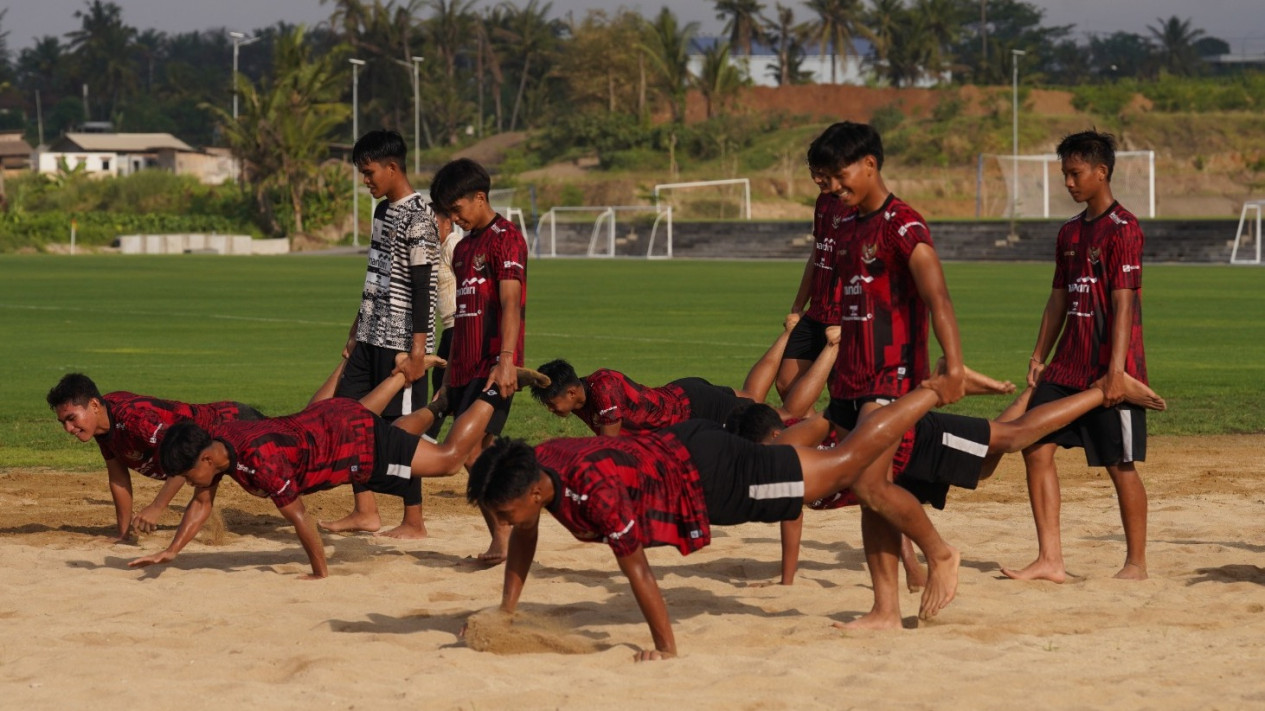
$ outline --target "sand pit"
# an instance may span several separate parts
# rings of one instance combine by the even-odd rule
[[[434,709],[657,709],[685,704],[698,709],[1067,709],[1261,709],[1265,700],[1265,437],[1154,438],[1144,473],[1151,499],[1148,582],[1130,583],[1111,579],[1123,560],[1123,541],[1110,481],[1071,453],[1060,458],[1064,479],[1063,529],[1071,582],[1061,586],[1003,580],[998,567],[1024,565],[1036,552],[1020,462],[1013,457],[977,492],[956,492],[947,511],[930,513],[941,532],[964,553],[958,599],[931,623],[916,622],[917,595],[902,596],[907,629],[895,632],[841,632],[831,626],[866,612],[871,601],[855,510],[808,513],[800,575],[793,587],[761,585],[778,575],[776,527],[756,524],[720,530],[712,546],[686,558],[663,548],[648,552],[668,603],[681,658],[633,665],[634,652],[650,644],[649,631],[607,548],[575,541],[552,521],[543,521],[537,559],[512,625],[485,611],[500,600],[502,568],[485,568],[469,557],[485,547],[483,522],[460,499],[461,480],[426,483],[429,540],[397,542],[365,535],[325,536],[332,576],[324,581],[300,581],[308,563],[293,533],[270,505],[228,484],[217,501],[225,526],[221,545],[206,533],[170,566],[133,571],[126,561],[165,546],[180,515],[173,507],[160,533],[126,546],[107,542],[112,513],[103,475],[11,470],[0,474],[0,687],[5,708],[38,709],[417,708]],[[350,509],[350,491],[308,496],[308,506],[318,517],[335,518]],[[387,523],[398,521],[399,505],[380,497]],[[136,481],[139,498],[154,495],[150,481]]]

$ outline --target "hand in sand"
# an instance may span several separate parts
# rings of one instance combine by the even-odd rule
[[[132,560],[128,563],[128,567],[136,568],[149,566],[155,564],[164,564],[174,559],[176,555],[166,550],[157,553]]]
[[[639,662],[663,660],[677,657],[675,653],[656,650],[639,650],[634,656],[634,661]]]
[[[162,508],[157,508],[151,505],[146,507],[132,517],[131,526],[136,531],[147,533],[153,533],[157,528],[157,522],[162,513]]]

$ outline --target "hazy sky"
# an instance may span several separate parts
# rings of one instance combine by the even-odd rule
[[[1075,24],[1077,31],[1109,33],[1122,30],[1146,35],[1146,26],[1174,15],[1192,20],[1192,25],[1227,41],[1234,52],[1265,53],[1265,4],[1260,0],[1204,0],[1194,3],[1184,0],[1027,0],[1046,9],[1046,24]],[[224,27],[246,31],[281,21],[313,25],[327,19],[332,7],[314,0],[114,0],[123,10],[124,22],[139,28],[175,32]],[[73,13],[86,7],[86,0],[0,0],[0,9],[9,6],[0,29],[8,32],[8,47],[15,52],[33,44],[33,38],[45,35],[62,35],[80,26]],[[719,34],[723,23],[716,19],[711,0],[552,0],[553,13],[560,16],[569,11],[581,15],[590,8],[614,9],[623,6],[650,15],[666,4],[683,20],[700,22],[704,34]],[[782,0],[796,9],[797,16],[807,19],[808,14],[799,0]],[[520,7],[526,0],[516,0]]]

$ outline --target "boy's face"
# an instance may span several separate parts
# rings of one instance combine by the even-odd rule
[[[439,212],[435,212],[435,219],[439,241],[442,243],[453,233],[453,221],[449,215]]]
[[[1078,156],[1070,156],[1062,161],[1062,169],[1065,181],[1065,186],[1073,200],[1078,203],[1087,202],[1097,195],[1107,184],[1107,166],[1103,164],[1092,164]]]
[[[181,474],[185,477],[188,483],[196,487],[202,488],[209,487],[214,480],[217,473],[216,468],[212,462],[209,452],[210,447],[202,452],[194,466],[189,470]]]
[[[478,192],[458,199],[448,208],[448,212],[453,222],[467,232],[476,229],[482,228],[490,224],[495,214],[487,201],[487,193]]]
[[[876,165],[873,157],[867,156],[860,160],[834,171],[821,168],[810,168],[811,176],[821,192],[834,195],[850,207],[855,207],[861,203],[872,187]]]
[[[56,416],[66,432],[74,436],[82,442],[87,442],[95,436],[106,433],[109,429],[108,420],[105,414],[104,405],[95,398],[91,398],[87,405],[78,405],[72,402],[68,402],[57,406],[54,410]]]
[[[499,523],[516,527],[532,527],[539,521],[541,511],[544,506],[543,498],[538,484],[533,484],[526,493],[517,498],[499,505],[491,509],[494,516]]]
[[[584,400],[582,388],[573,385],[569,387],[561,394],[548,401],[546,404],[547,408],[554,414],[559,417],[565,418],[575,410],[583,406]]]
[[[364,183],[369,190],[374,199],[380,199],[393,190],[402,175],[394,161],[378,162],[380,161],[369,160],[360,165],[360,172]]]

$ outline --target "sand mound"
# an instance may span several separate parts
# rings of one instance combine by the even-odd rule
[[[519,612],[512,615],[505,614],[497,608],[490,608],[471,615],[466,623],[465,638],[469,647],[477,651],[503,655],[535,653],[588,654],[602,651],[603,647],[591,640],[573,633],[561,622],[544,617]]]

